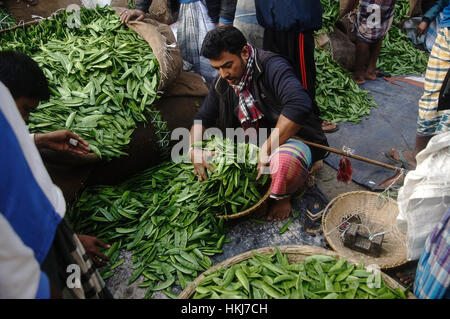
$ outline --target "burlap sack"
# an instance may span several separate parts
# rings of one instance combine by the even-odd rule
[[[151,5],[149,9],[148,17],[161,23],[170,25],[175,21],[167,4],[167,0],[153,0]],[[119,7],[128,8],[128,0],[112,0],[110,5],[114,7]],[[135,6],[136,0],[134,0],[133,3]]]
[[[207,85],[199,74],[192,72],[181,72],[174,83],[169,87],[167,89],[164,96],[187,96],[204,97],[208,94],[209,90]]]
[[[161,81],[158,89],[162,91],[176,80],[182,69],[183,62],[180,51],[178,47],[174,36],[170,27],[147,17],[142,21],[131,21],[126,25],[140,35],[149,45],[152,49],[160,65]],[[119,14],[127,8],[114,7],[114,10]]]
[[[341,65],[341,66],[350,71],[353,71],[354,66],[355,62],[355,55],[356,47],[354,43],[350,39],[347,35],[337,28],[335,28],[334,31],[329,33],[328,35],[330,42],[332,58]]]
[[[350,71],[353,71],[355,60],[355,55],[356,47],[354,43],[350,40],[348,36],[339,29],[335,27],[334,31],[327,34],[321,34],[315,37],[315,44],[316,46],[331,52],[331,55],[333,59],[346,69]]]

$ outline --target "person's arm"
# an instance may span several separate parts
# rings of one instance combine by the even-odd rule
[[[210,90],[201,107],[194,118],[194,123],[190,131],[190,138],[189,142],[191,146],[194,142],[201,142],[203,139],[203,134],[207,128],[214,126],[219,115],[219,102],[214,88],[213,86]],[[206,168],[214,172],[214,168],[207,162],[207,158],[212,154],[208,152],[204,152],[198,148],[193,148],[189,147],[189,155],[194,167],[194,174],[198,175],[199,181],[203,181],[207,179]]]
[[[266,64],[264,83],[267,89],[271,91],[282,107],[281,114],[288,119],[300,125],[302,125],[309,116],[312,111],[312,102],[308,94],[295,74],[294,70],[288,61],[280,56],[269,58]]]
[[[355,9],[359,3],[359,0],[349,0],[346,5],[341,12],[339,18],[341,18],[343,17]]]
[[[284,59],[280,57],[273,57],[266,63],[265,78],[266,87],[272,91],[274,95],[279,101],[282,107],[281,113],[274,130],[261,148],[260,155],[258,161],[258,179],[263,167],[269,165],[269,158],[274,148],[281,145],[297,133],[312,111],[312,102],[307,93],[295,75],[294,71],[288,62]]]
[[[282,115],[280,115],[276,125],[275,129],[268,138],[262,146],[260,150],[260,154],[258,159],[257,168],[258,174],[257,179],[259,179],[263,172],[263,168],[269,165],[270,163],[269,159],[272,152],[275,148],[284,144],[287,140],[293,136],[300,130],[301,126],[298,124]]]
[[[422,21],[426,21],[428,24],[436,18],[440,13],[449,3],[449,1],[447,0],[438,0],[424,15],[422,19]]]
[[[91,151],[86,141],[74,133],[67,130],[59,130],[54,132],[46,133],[36,133],[33,135],[35,144],[38,149],[46,148],[58,151],[69,151],[79,155],[86,155]]]
[[[221,0],[221,6],[219,18],[219,26],[228,25],[232,25],[235,17],[236,6],[237,4],[237,0]]]
[[[111,246],[105,243],[96,237],[87,235],[77,234],[77,236],[81,243],[87,254],[92,260],[97,267],[105,266],[108,261],[109,263],[109,258],[104,254],[98,250],[98,246],[105,249],[109,249]]]
[[[440,13],[449,3],[449,1],[447,0],[438,0],[423,16],[422,21],[419,25],[417,31],[419,36],[423,34],[427,29],[429,25]]]
[[[136,8],[134,9],[129,9],[125,10],[120,13],[120,19],[121,23],[125,24],[129,22],[134,20],[139,21],[143,20],[145,16],[145,13],[147,13],[152,3],[152,0],[137,0],[136,3]]]

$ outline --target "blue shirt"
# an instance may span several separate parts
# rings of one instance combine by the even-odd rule
[[[449,5],[443,10],[444,18],[441,22],[441,27],[450,27],[450,5]]]

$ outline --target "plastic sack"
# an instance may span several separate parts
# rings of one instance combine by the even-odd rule
[[[404,186],[400,188],[397,201],[400,213],[397,218],[398,227],[402,232],[406,234],[407,256],[407,260],[415,260],[419,259],[424,247],[427,238],[443,216],[450,205],[450,131],[434,136],[429,142],[427,147],[416,156],[417,164],[416,170],[410,172],[406,175]]]

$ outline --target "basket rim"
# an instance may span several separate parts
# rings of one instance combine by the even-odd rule
[[[302,245],[283,245],[279,246],[268,246],[249,250],[231,257],[208,269],[202,273],[193,281],[178,295],[177,299],[190,299],[195,292],[195,289],[204,277],[222,268],[227,268],[233,265],[252,258],[254,252],[264,254],[268,254],[275,253],[277,247],[283,254],[292,254],[296,253],[305,255],[306,256],[317,254],[332,256],[338,258],[347,258],[347,261],[356,265],[360,262],[353,258],[348,258],[337,252],[336,251],[316,246]],[[381,271],[382,279],[392,288],[403,287],[403,286],[387,274]],[[417,297],[408,290],[407,299],[417,299]],[[234,261],[231,259],[237,259]]]
[[[269,197],[271,193],[271,188],[270,185],[267,191],[263,197],[255,204],[251,207],[241,212],[235,213],[236,214],[224,215],[216,215],[216,218],[220,219],[224,219],[227,220],[240,218],[250,214],[251,213],[256,210],[262,205],[264,204]]]
[[[362,195],[379,196],[380,193],[373,192],[367,191],[351,191],[353,192],[348,192],[340,194],[331,200],[325,208],[324,207],[324,212],[322,216],[322,232],[327,242],[332,249],[337,252],[342,254],[343,256],[347,257],[345,253],[341,250],[336,247],[334,243],[331,239],[329,235],[327,237],[325,230],[326,224],[327,222],[328,212],[334,204],[335,204],[340,200],[349,196]],[[394,263],[385,263],[378,266],[382,269],[389,269],[398,267],[404,265],[409,261],[405,258]],[[394,204],[397,205],[397,202],[391,198],[388,199]]]

